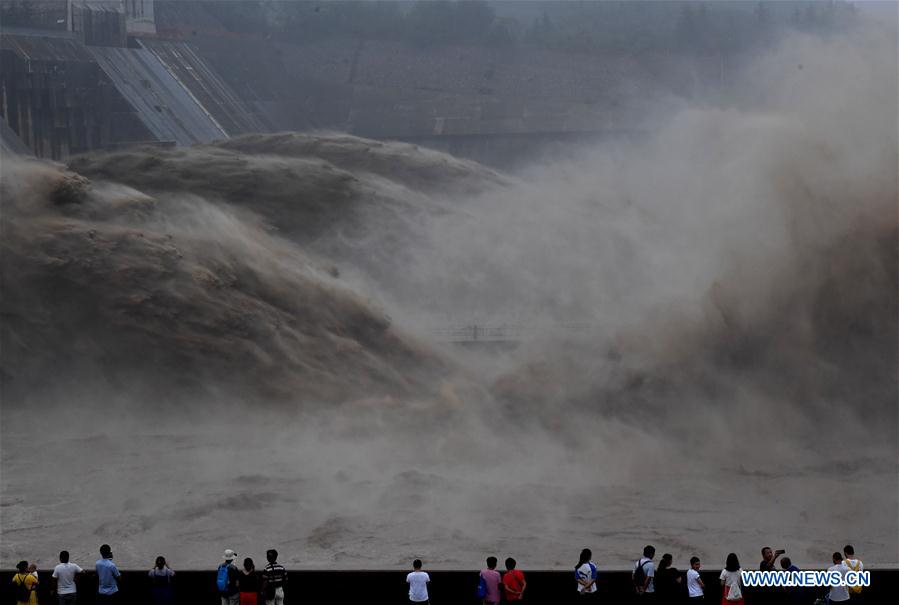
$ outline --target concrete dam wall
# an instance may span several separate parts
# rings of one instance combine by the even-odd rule
[[[319,40],[286,40],[232,32],[200,3],[142,2],[140,6],[108,0],[74,4],[70,16],[63,1],[35,3],[31,14],[4,13],[7,28],[2,31],[2,116],[12,131],[38,157],[61,159],[86,151],[146,143],[191,145],[251,132],[333,130],[381,140],[403,140],[501,167],[612,136],[631,136],[657,128],[662,115],[649,120],[647,108],[667,98],[707,94],[720,84],[725,64],[722,58],[651,54],[635,57],[624,54],[594,55],[524,47],[512,52],[474,45],[412,49],[398,41],[337,36]]]
[[[73,34],[6,30],[0,33],[0,86],[2,93],[1,113],[6,126],[2,140],[16,138],[37,157],[59,160],[87,151],[146,143],[184,145],[207,143],[237,134],[267,130],[266,126],[251,116],[234,93],[184,42],[166,42],[146,48],[134,39],[131,47],[86,45]],[[3,145],[12,150],[13,143]]]

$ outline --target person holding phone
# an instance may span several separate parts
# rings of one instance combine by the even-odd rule
[[[777,558],[786,553],[786,550],[778,550],[774,551],[769,547],[767,546],[761,549],[762,559],[759,566],[759,571],[776,571],[776,565],[775,565]]]
[[[147,573],[152,585],[153,605],[173,605],[172,579],[176,573],[168,566],[166,559],[162,556],[156,556],[154,567]]]
[[[776,572],[776,560],[785,553],[785,550],[773,550],[767,546],[761,549],[762,559],[759,565],[759,570],[765,572]],[[773,587],[758,587],[755,592],[763,602],[775,605],[780,605],[780,600],[783,595],[780,589]]]
[[[98,590],[96,601],[97,605],[108,604],[113,605],[119,603],[119,582],[121,579],[121,574],[112,560],[113,556],[111,548],[108,544],[103,544],[100,548],[101,558],[96,562],[95,567],[98,578]]]

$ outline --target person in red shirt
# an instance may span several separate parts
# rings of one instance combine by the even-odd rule
[[[516,563],[515,559],[510,557],[505,560],[506,571],[502,578],[507,601],[521,601],[526,587],[526,583],[524,575],[521,571],[516,569]]]

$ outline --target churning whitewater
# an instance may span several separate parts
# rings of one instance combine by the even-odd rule
[[[123,566],[141,566],[148,552],[165,552],[182,567],[207,567],[225,543],[243,553],[276,546],[292,567],[393,568],[421,556],[433,567],[471,567],[487,550],[512,553],[526,567],[565,566],[583,544],[601,545],[604,565],[625,564],[646,543],[716,561],[732,550],[754,552],[761,543],[789,541],[793,562],[812,564],[844,542],[865,543],[867,561],[895,564],[897,302],[896,136],[894,75],[877,42],[797,37],[746,69],[746,84],[764,80],[773,92],[743,104],[679,108],[660,132],[639,141],[605,143],[510,175],[426,149],[332,133],[259,134],[191,148],[139,148],[80,156],[63,165],[4,156],[0,229],[3,440],[1,564],[8,567],[21,552],[49,553],[63,545],[84,561],[100,542],[116,543]],[[493,323],[512,325],[513,347],[457,347],[442,337],[449,327]],[[841,73],[856,74],[852,88],[832,84]]]

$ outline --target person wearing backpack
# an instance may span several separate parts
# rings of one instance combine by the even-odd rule
[[[12,580],[13,590],[17,605],[38,605],[36,590],[38,585],[38,580],[36,576],[29,572],[29,565],[27,561],[20,561],[16,566],[17,571]]]
[[[216,584],[221,600],[221,605],[239,605],[240,601],[238,582],[240,571],[233,562],[237,555],[237,553],[231,549],[225,549],[223,556],[223,562],[218,566]]]
[[[152,585],[153,605],[173,605],[173,596],[171,582],[175,573],[167,564],[166,559],[162,556],[157,556],[154,567],[150,570],[148,575],[151,580]]]
[[[635,593],[647,601],[654,600],[655,594],[655,587],[654,583],[655,571],[655,567],[652,560],[655,553],[655,548],[648,544],[643,550],[643,556],[635,562],[632,573],[632,577]]]
[[[578,562],[575,567],[575,575],[577,582],[577,593],[579,602],[590,601],[592,602],[595,598],[597,593],[597,569],[595,565],[592,561],[592,551],[586,547],[581,552]]]
[[[726,564],[719,577],[722,588],[722,594],[721,605],[743,605],[744,601],[742,593],[742,572],[738,558],[735,553],[730,553],[726,559]]]
[[[486,558],[487,568],[481,570],[479,576],[479,581],[478,596],[481,598],[484,605],[498,605],[500,601],[501,597],[500,587],[502,583],[502,578],[500,574],[496,569],[498,559],[493,556]]]
[[[850,570],[856,572],[864,571],[864,567],[863,562],[859,559],[855,558],[855,553],[853,545],[846,545],[843,550],[845,566]],[[850,597],[850,601],[854,604],[863,602],[863,586],[849,586],[848,589]]]

